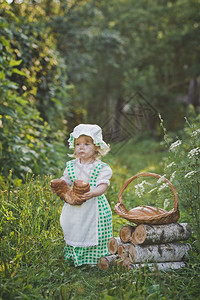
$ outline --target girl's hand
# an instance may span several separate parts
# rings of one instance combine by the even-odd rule
[[[86,201],[96,196],[94,195],[93,191],[89,191],[89,192],[83,194],[81,198],[82,200]]]
[[[94,189],[93,190],[86,193],[82,195],[81,199],[85,201],[86,201],[94,197],[96,197],[102,195],[106,190],[108,186],[108,185],[103,183],[99,185]]]

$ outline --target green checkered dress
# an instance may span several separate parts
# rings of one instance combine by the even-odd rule
[[[64,249],[64,256],[66,260],[73,259],[75,266],[79,266],[83,264],[97,264],[99,258],[103,256],[109,255],[108,249],[107,245],[109,240],[112,236],[112,214],[111,209],[107,200],[104,194],[98,197],[98,208],[99,212],[98,221],[98,245],[94,246],[86,247],[77,247],[69,245],[66,245]],[[96,187],[96,183],[98,175],[100,171],[106,164],[100,161],[94,169],[91,174],[90,181],[90,187]],[[74,167],[73,160],[69,162],[68,161],[67,166],[68,174],[73,184],[76,178]]]

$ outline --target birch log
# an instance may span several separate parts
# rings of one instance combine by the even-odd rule
[[[108,249],[111,254],[115,254],[118,252],[118,248],[121,244],[122,246],[122,242],[120,238],[121,237],[112,237],[108,242]]]
[[[130,242],[133,244],[138,244],[138,243],[135,239],[135,237],[134,232],[133,232],[130,238]]]
[[[136,227],[134,226],[128,225],[126,225],[122,227],[120,231],[120,235],[121,241],[125,243],[129,242],[133,232],[134,232],[134,231]]]
[[[171,243],[156,245],[133,245],[135,249],[134,257],[134,261],[135,263],[146,262],[164,262],[181,261],[187,259],[188,255],[188,251],[192,249],[191,248],[190,244],[185,243],[181,243],[175,242],[177,243]]]
[[[98,266],[100,269],[107,270],[109,267],[110,266],[114,264],[115,264],[116,260],[117,262],[118,256],[119,255],[109,255],[111,256],[106,256],[99,258],[98,262]]]
[[[182,268],[186,266],[185,262],[165,262],[161,263],[161,262],[159,263],[152,263],[144,264],[146,263],[140,264],[130,264],[128,265],[128,269],[137,269],[141,267],[147,267],[151,269],[153,269],[157,268],[159,270],[164,271],[172,269],[177,269]]]
[[[159,244],[172,242],[179,241],[183,241],[187,240],[190,236],[191,234],[191,230],[189,224],[185,223],[171,223],[173,224],[161,225],[146,225],[144,224],[138,225],[132,235],[133,237],[134,244]]]
[[[133,262],[134,261],[135,253],[135,249],[133,244],[129,243],[127,243],[120,245],[118,248],[118,253],[119,257],[123,259],[124,261],[127,258],[129,258],[130,262]]]
[[[126,267],[127,269],[131,269],[132,267],[131,268],[132,262],[129,257],[125,257],[127,258],[124,258],[122,262],[122,266]]]

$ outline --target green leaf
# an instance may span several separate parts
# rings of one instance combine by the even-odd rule
[[[11,60],[9,63],[9,64],[11,67],[20,65],[22,61],[23,60],[17,60],[19,61],[15,60]]]
[[[0,40],[3,45],[4,47],[5,45],[5,47],[10,45],[9,41],[4,37],[2,36],[1,35]]]
[[[4,71],[1,71],[0,74],[0,80],[1,80],[5,79],[5,75]]]
[[[20,169],[26,173],[32,173],[32,169],[27,166],[20,166]]]
[[[13,89],[17,89],[18,88],[17,84],[13,83],[15,82],[10,82],[7,86],[8,88]]]
[[[16,68],[13,68],[12,71],[14,73],[27,77],[27,74],[21,71]]]
[[[10,116],[14,118],[16,118],[16,114],[15,114],[14,110],[13,110],[9,107],[2,105],[0,105],[0,110],[2,115],[6,115]]]
[[[27,100],[22,98],[23,97],[16,97],[15,99],[17,103],[21,104],[19,105],[24,105],[24,106],[29,102]]]

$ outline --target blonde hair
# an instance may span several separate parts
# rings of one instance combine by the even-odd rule
[[[93,139],[89,136],[85,135],[80,135],[78,138],[82,136],[83,137],[90,138],[92,142],[95,147],[95,153],[94,155],[95,159],[100,158],[106,155],[111,149],[109,143],[108,146],[110,148],[106,149],[101,149],[100,146],[96,146],[94,143]],[[77,158],[77,157],[75,153],[75,146],[74,148],[74,153],[72,154],[68,154],[69,157],[73,158]],[[74,141],[75,143],[77,139],[74,139]]]

